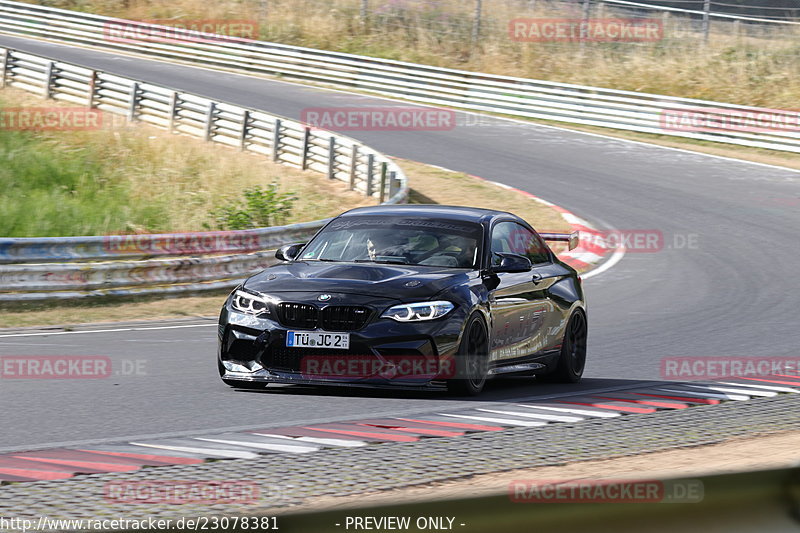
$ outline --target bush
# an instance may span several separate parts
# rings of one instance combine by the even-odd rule
[[[273,182],[263,189],[258,185],[244,190],[242,199],[229,199],[227,203],[213,212],[214,224],[218,230],[236,230],[249,229],[279,225],[285,222],[291,213],[294,202],[298,199],[291,193],[279,193],[278,188],[278,183]]]

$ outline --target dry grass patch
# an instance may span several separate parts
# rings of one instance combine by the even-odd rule
[[[110,303],[82,302],[55,304],[24,304],[15,308],[0,308],[0,328],[17,328],[43,326],[64,326],[66,330],[72,325],[146,320],[156,320],[203,317],[210,318],[218,315],[225,298],[224,292],[211,296],[184,297],[171,299],[152,298],[124,301],[117,301]]]
[[[345,208],[374,204],[374,200],[349,190],[343,181],[326,179],[324,175],[276,164],[265,157],[181,135],[176,135],[142,123],[128,123],[120,117],[104,113],[101,129],[74,131],[40,131],[34,132],[0,131],[0,156],[9,161],[26,157],[25,162],[0,172],[0,178],[8,195],[0,205],[3,218],[0,235],[19,237],[84,235],[91,234],[182,232],[216,229],[213,212],[230,199],[241,199],[243,189],[277,183],[280,193],[291,193],[299,197],[284,224],[333,216]],[[59,102],[45,101],[20,90],[7,89],[0,92],[0,99],[7,108],[75,107]],[[25,202],[35,203],[36,209],[19,207]],[[11,201],[10,195],[17,195],[17,201]]]
[[[408,176],[411,188],[410,203],[430,203],[476,207],[509,211],[525,219],[539,231],[546,232],[569,232],[570,226],[557,211],[518,192],[506,189],[464,173],[450,171],[406,160],[397,160]]]

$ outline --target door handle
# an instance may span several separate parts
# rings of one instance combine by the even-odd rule
[[[541,274],[537,273],[534,272],[532,275],[532,282],[535,284],[540,283],[538,282],[542,281],[543,277]]]

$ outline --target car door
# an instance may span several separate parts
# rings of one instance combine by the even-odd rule
[[[518,245],[522,252],[531,262],[533,266],[531,276],[535,288],[534,297],[536,303],[532,309],[528,333],[531,340],[530,349],[532,355],[545,355],[562,341],[565,312],[561,305],[552,297],[551,289],[563,273],[562,269],[554,265],[552,253],[539,235],[524,226],[518,235]]]
[[[527,272],[492,274],[492,288],[489,294],[489,303],[493,319],[492,324],[491,361],[496,365],[524,359],[536,352],[536,343],[540,340],[537,334],[540,328],[544,310],[544,293],[537,285],[541,282],[534,279],[536,273],[532,270]],[[539,237],[528,229],[514,221],[499,221],[491,229],[491,240],[489,261],[493,265],[499,264],[500,258],[499,253],[514,253],[527,256],[530,241]]]

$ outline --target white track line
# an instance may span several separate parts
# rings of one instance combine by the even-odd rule
[[[523,417],[555,422],[579,422],[585,420],[584,418],[569,416],[549,415],[533,413],[522,413],[514,411],[509,411],[479,408],[479,411],[490,413]]]
[[[227,450],[223,449],[198,448],[186,446],[160,445],[132,442],[130,444],[137,446],[141,446],[151,448],[186,452],[203,456],[214,456],[238,459],[254,459],[260,457],[257,453],[242,451]]]
[[[556,407],[552,407],[537,405],[516,404],[516,406],[534,409],[540,409],[558,412],[563,412],[580,415],[603,418],[612,418],[622,416],[621,413],[614,411],[590,411],[576,408]]]
[[[749,388],[761,389],[779,392],[790,393],[800,393],[800,389],[797,389],[789,387],[774,385],[754,384],[745,384],[730,382],[719,382],[723,385],[742,386]]]
[[[723,387],[706,385],[686,385],[689,387],[696,388],[701,390],[716,391],[725,393],[742,394],[746,394],[751,396],[768,397],[773,397],[778,395],[778,392],[770,391],[759,391],[750,389],[742,388]]]
[[[218,439],[199,437],[194,440],[197,440],[252,448],[275,451],[294,453],[307,453],[317,451],[321,448],[320,447],[314,446],[290,445],[292,444],[283,445],[279,444],[250,442],[222,439]]]
[[[731,394],[715,394],[703,392],[698,392],[686,390],[674,389],[658,388],[657,391],[669,392],[673,394],[681,394],[685,397],[699,396],[705,398],[725,400],[744,401],[749,400],[751,396]]]
[[[210,324],[200,324],[173,326],[140,327],[99,330],[73,331],[62,331],[31,333],[9,334],[0,335],[0,338],[21,337],[48,336],[55,335],[95,334],[98,333],[107,333],[131,331],[138,331],[161,330],[188,328],[217,326],[218,324],[215,322]]]
[[[538,427],[547,425],[547,422],[538,422],[519,420],[515,420],[503,418],[486,417],[466,415],[446,414],[442,413],[438,415],[440,416],[488,422],[499,424],[529,427]]]
[[[277,435],[266,433],[257,433],[253,432],[253,434],[273,438],[287,439],[293,441],[300,441],[327,446],[350,447],[362,447],[367,445],[366,441],[352,440],[334,439],[311,437],[293,437],[282,435]]]
[[[581,278],[585,280],[601,274],[609,270],[619,263],[625,255],[627,249],[623,246],[619,246],[612,254],[611,258],[596,268],[594,268],[588,272],[581,274]]]

